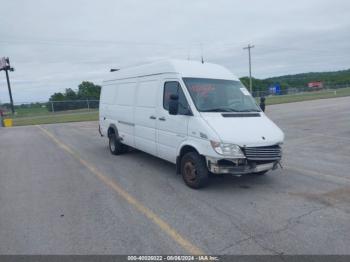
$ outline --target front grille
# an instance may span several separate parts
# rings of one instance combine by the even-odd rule
[[[282,153],[281,148],[278,144],[273,146],[257,147],[247,147],[243,148],[243,150],[248,160],[277,160],[281,159]]]

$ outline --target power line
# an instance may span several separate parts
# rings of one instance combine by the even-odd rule
[[[99,44],[112,45],[123,45],[128,46],[132,45],[137,46],[144,46],[142,47],[148,46],[152,47],[156,46],[161,47],[171,47],[184,48],[188,45],[185,43],[170,43],[148,42],[121,41],[105,40],[90,40],[68,39],[7,39],[5,40],[0,40],[0,43],[7,44],[15,43],[20,44],[28,44],[51,45],[68,45],[72,46],[91,45]]]
[[[1,38],[0,43],[7,44],[15,43],[24,44],[30,44],[55,45],[91,45],[95,44],[118,45],[123,45],[130,46],[128,45],[143,46],[148,46],[152,47],[156,46],[163,47],[174,47],[183,48],[187,49],[189,44],[194,46],[198,45],[194,42],[166,42],[160,43],[162,42],[153,42],[131,41],[105,40],[97,39],[67,39],[63,38],[59,39],[50,38],[52,39],[36,38],[6,38],[6,40]],[[232,45],[238,46],[242,44],[241,42],[227,42],[223,44],[222,42],[218,42],[214,43],[211,41],[209,42],[202,42],[199,45],[203,44],[214,47],[219,46],[223,46],[232,47]]]

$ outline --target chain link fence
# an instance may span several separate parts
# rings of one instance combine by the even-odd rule
[[[15,115],[12,117],[26,117],[47,115],[53,113],[69,113],[84,112],[97,111],[99,107],[99,100],[91,100],[88,99],[84,100],[80,100],[60,101],[38,102],[18,102],[14,104],[15,110]],[[0,103],[0,111],[3,116],[11,116],[11,105],[8,103]]]
[[[90,100],[86,99],[88,100],[82,100],[62,101],[50,101],[46,103],[46,106],[49,112],[55,112],[72,110],[83,109],[91,110],[95,109],[95,110],[99,108],[99,100]]]
[[[35,116],[46,115],[52,113],[67,113],[82,112],[97,111],[99,108],[99,100],[84,99],[84,100],[51,101],[46,102],[26,103],[15,103],[15,117]],[[321,89],[305,87],[301,87],[289,88],[281,89],[279,93],[273,93],[269,90],[261,91],[254,91],[253,94],[254,97],[278,97],[299,95],[306,94],[314,94],[319,93],[333,92],[336,96],[337,92],[340,92],[347,90],[343,88],[350,88],[350,82],[349,84],[325,85]],[[11,105],[7,103],[0,104],[0,112],[2,112],[3,116],[11,115]]]
[[[270,90],[266,90],[260,91],[262,90],[253,91],[253,97],[260,97],[265,96],[263,97],[272,96],[295,95],[302,94],[302,93],[323,92],[334,92],[335,90],[350,87],[350,83],[345,83],[347,84],[343,84],[329,85],[325,84],[322,88],[302,87],[298,87],[281,89],[280,92],[276,93],[272,92]]]

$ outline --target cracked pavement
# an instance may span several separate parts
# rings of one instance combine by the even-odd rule
[[[89,122],[48,125],[44,127],[103,175],[116,182],[127,192],[165,221],[180,234],[208,254],[350,254],[350,174],[350,97],[268,106],[267,113],[286,133],[284,152],[283,169],[279,169],[264,176],[212,177],[210,186],[202,190],[191,190],[185,186],[180,176],[176,175],[174,165],[141,152],[136,151],[120,156],[112,156],[107,149],[107,139],[99,137],[96,122]],[[0,128],[0,254],[185,254],[185,250],[97,178],[79,162],[55,144],[35,126],[8,129]]]

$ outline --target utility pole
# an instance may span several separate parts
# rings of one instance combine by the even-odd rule
[[[14,106],[13,101],[12,94],[9,77],[8,71],[14,71],[14,67],[13,69],[10,65],[10,62],[8,57],[6,58],[4,57],[0,59],[0,71],[4,70],[5,71],[8,88],[10,98],[11,106],[11,110],[13,115],[14,113]]]
[[[204,64],[204,60],[203,51],[203,46],[201,42],[200,46],[201,50],[201,63]]]
[[[251,49],[254,48],[254,45],[252,45],[248,44],[248,46],[243,48],[244,50],[248,50],[249,60],[249,71],[250,87],[250,92],[253,96],[252,89],[252,75],[251,70],[252,72],[251,67]]]

